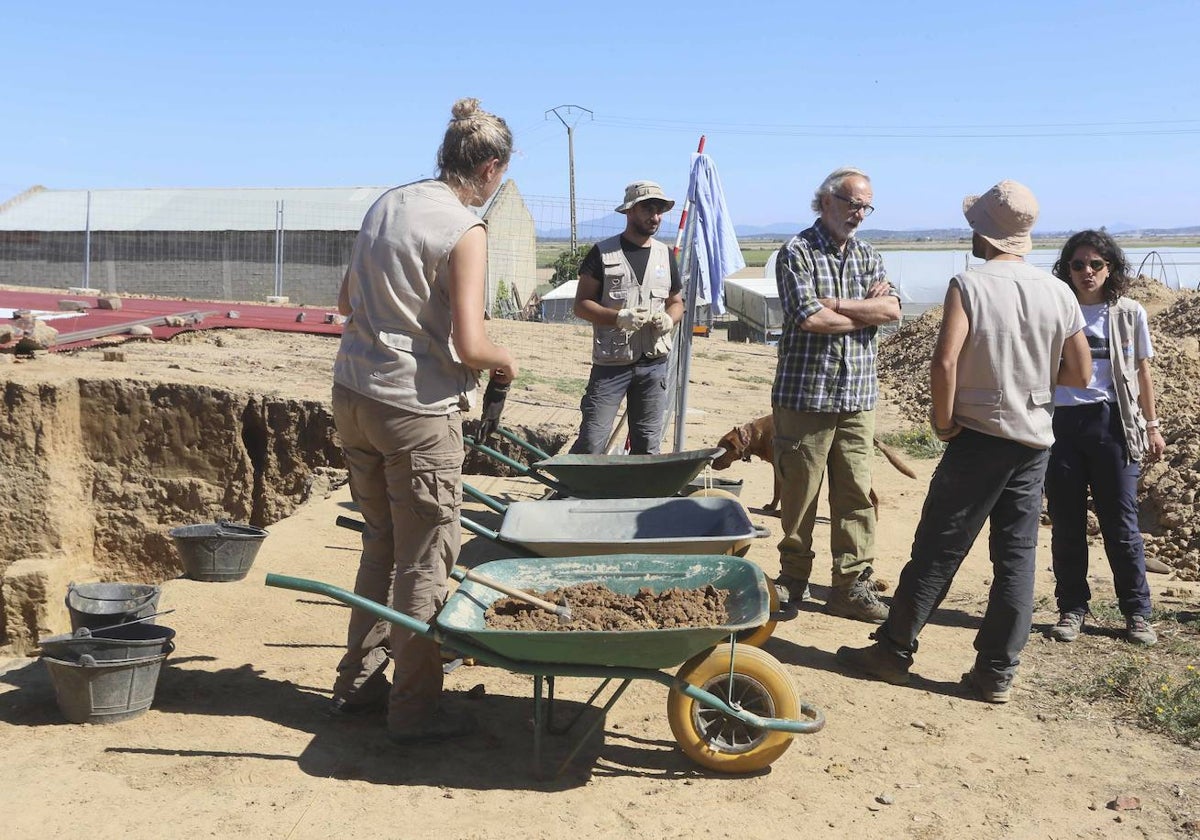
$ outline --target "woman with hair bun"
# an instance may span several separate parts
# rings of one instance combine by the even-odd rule
[[[333,413],[348,468],[351,493],[365,521],[355,593],[427,622],[447,598],[447,576],[459,556],[463,412],[472,407],[480,372],[487,370],[498,383],[509,383],[519,372],[512,353],[488,339],[484,322],[487,239],[483,221],[470,208],[484,205],[499,188],[511,157],[512,136],[504,120],[479,108],[478,99],[458,100],[437,155],[437,177],[390,189],[375,202],[364,218],[339,295],[339,312],[348,316],[334,366]],[[351,612],[346,652],[339,664],[330,713],[340,715],[387,710],[388,737],[399,744],[465,735],[474,728],[472,719],[440,706],[443,673],[439,648],[434,642],[356,609]],[[389,648],[395,667],[390,690],[386,674]]]
[[[1078,298],[1086,324],[1084,332],[1092,352],[1092,373],[1087,388],[1056,387],[1053,423],[1055,441],[1051,449],[1045,489],[1052,526],[1052,554],[1059,620],[1049,633],[1052,639],[1069,643],[1079,637],[1092,597],[1088,583],[1087,500],[1090,488],[1120,608],[1126,620],[1126,638],[1134,644],[1151,645],[1158,639],[1149,622],[1151,606],[1136,494],[1141,460],[1154,461],[1161,457],[1166,446],[1159,427],[1149,361],[1153,354],[1146,313],[1140,304],[1123,296],[1131,281],[1124,252],[1105,231],[1085,230],[1068,238],[1052,273],[1070,286]]]

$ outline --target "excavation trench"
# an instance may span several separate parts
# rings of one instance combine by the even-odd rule
[[[290,514],[314,493],[324,493],[345,480],[343,460],[327,402],[290,399],[202,385],[113,378],[65,378],[36,382],[4,381],[0,438],[0,652],[19,654],[32,650],[39,636],[70,630],[63,599],[68,582],[97,580],[157,583],[179,576],[183,568],[168,531],[178,525],[225,519],[266,527]],[[567,437],[562,432],[522,429],[517,431],[544,451],[557,452]],[[473,453],[464,468],[472,474],[511,474],[495,460]],[[503,446],[515,460],[529,460],[515,446]]]
[[[198,385],[100,378],[61,379],[51,383],[3,382],[3,412],[0,416],[0,613],[0,648],[17,654],[30,650],[40,635],[70,629],[62,601],[68,581],[115,580],[155,583],[178,576],[182,568],[168,532],[174,526],[223,518],[264,527],[290,514],[313,493],[343,480],[342,459],[328,406],[320,402],[277,398]]]

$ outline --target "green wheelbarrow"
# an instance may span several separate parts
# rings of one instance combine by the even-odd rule
[[[518,558],[482,563],[476,570],[510,586],[540,591],[593,581],[630,596],[645,586],[657,593],[669,588],[697,588],[709,585],[729,591],[727,622],[723,625],[631,631],[519,631],[488,629],[484,617],[487,608],[504,594],[470,580],[461,583],[431,623],[422,622],[338,587],[315,581],[274,574],[267,575],[266,585],[328,596],[431,639],[481,663],[533,676],[534,773],[542,777],[542,748],[546,734],[571,732],[588,708],[596,705],[611,683],[618,683],[600,707],[606,714],[635,679],[654,681],[668,688],[667,719],[680,749],[698,765],[723,773],[749,773],[766,768],[788,750],[794,735],[820,732],[825,722],[823,711],[799,699],[792,677],[771,654],[737,641],[738,633],[764,625],[770,609],[770,590],[757,566],[729,555],[608,555],[561,558]],[[601,679],[584,708],[562,727],[554,723],[555,677]],[[605,717],[602,713],[587,730],[579,734],[556,774],[563,772]],[[660,669],[678,667],[673,675]]]
[[[596,499],[668,497],[706,486],[714,486],[736,495],[740,490],[740,483],[724,482],[711,478],[704,482],[697,479],[702,470],[725,450],[713,448],[649,455],[598,455],[570,454],[550,455],[502,426],[497,433],[523,449],[538,460],[531,465],[520,462],[469,436],[464,437],[464,444],[469,448],[488,456],[524,476],[544,484],[561,497]]]

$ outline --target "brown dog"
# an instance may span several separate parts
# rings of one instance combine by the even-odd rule
[[[725,470],[736,460],[749,461],[754,456],[773,464],[774,421],[772,415],[766,415],[731,430],[722,437],[716,446],[726,450],[711,463],[714,470]],[[897,470],[911,478],[916,478],[916,474],[896,451],[875,437],[874,444]],[[765,511],[775,511],[780,501],[780,486],[777,475],[774,484],[774,494],[770,503],[764,506]],[[878,517],[878,498],[872,488],[870,498]]]

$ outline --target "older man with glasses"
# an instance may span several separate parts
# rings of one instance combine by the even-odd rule
[[[815,193],[811,206],[820,218],[781,247],[776,264],[777,283],[785,316],[772,395],[775,436],[774,461],[781,488],[781,524],[784,533],[779,545],[782,572],[775,584],[781,602],[800,601],[806,596],[814,558],[813,541],[818,496],[823,479],[828,473],[832,564],[831,593],[825,608],[832,615],[879,623],[889,615],[869,579],[873,570],[875,515],[871,500],[874,412],[877,400],[876,341],[879,326],[900,319],[900,300],[888,281],[880,254],[853,236],[864,219],[873,212],[871,180],[859,169],[841,168],[829,174]]]

